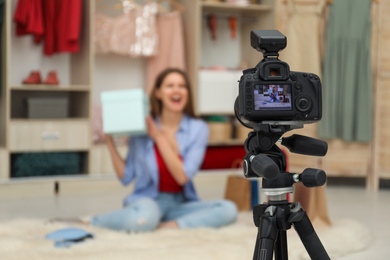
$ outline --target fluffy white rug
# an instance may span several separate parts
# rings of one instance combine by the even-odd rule
[[[37,260],[54,259],[58,260],[65,259],[95,260],[100,259],[134,259],[138,260],[149,259],[169,260],[176,259],[184,260],[200,259],[205,260],[252,259],[257,230],[252,221],[251,212],[242,212],[235,224],[219,229],[160,230],[152,233],[132,234],[122,233],[93,227],[72,225],[61,223],[46,223],[42,220],[21,219],[4,222],[0,222],[0,259],[5,260]],[[344,255],[363,250],[369,245],[372,239],[369,230],[354,220],[334,220],[332,227],[324,227],[315,229],[332,260]],[[94,234],[95,238],[73,245],[69,248],[55,248],[53,241],[44,239],[46,234],[59,229],[72,226],[81,228]],[[292,228],[288,233],[289,259],[310,259],[296,233]]]

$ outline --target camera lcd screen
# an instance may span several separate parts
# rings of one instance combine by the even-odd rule
[[[291,110],[292,108],[291,97],[291,93],[292,89],[291,85],[285,84],[283,85],[255,85],[254,90],[254,98],[255,110]]]

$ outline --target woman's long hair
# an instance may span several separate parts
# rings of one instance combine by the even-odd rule
[[[155,118],[159,116],[161,114],[162,110],[162,102],[156,98],[156,92],[161,86],[166,76],[167,76],[171,73],[178,73],[184,78],[187,91],[188,91],[188,98],[187,103],[184,109],[184,113],[185,113],[189,116],[193,117],[197,117],[195,115],[193,104],[191,87],[189,79],[185,72],[179,69],[175,68],[168,68],[161,72],[157,77],[152,91],[150,96],[151,112],[152,117]]]

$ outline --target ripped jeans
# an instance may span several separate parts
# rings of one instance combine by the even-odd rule
[[[110,229],[131,232],[153,231],[160,223],[173,220],[177,223],[180,228],[214,227],[217,228],[231,223],[235,221],[237,217],[237,208],[233,202],[225,200],[203,201],[194,201],[186,202],[183,193],[160,193],[156,199],[142,198],[135,200],[122,209],[117,211],[101,215],[95,216],[91,219],[91,225]]]

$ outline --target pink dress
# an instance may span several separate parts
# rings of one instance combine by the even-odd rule
[[[163,70],[169,67],[175,67],[184,70],[186,69],[185,60],[184,35],[181,18],[181,14],[178,10],[168,14],[161,14],[157,16],[157,29],[159,37],[159,41],[157,55],[149,59],[147,65],[146,92],[148,95],[151,93],[156,76]]]

